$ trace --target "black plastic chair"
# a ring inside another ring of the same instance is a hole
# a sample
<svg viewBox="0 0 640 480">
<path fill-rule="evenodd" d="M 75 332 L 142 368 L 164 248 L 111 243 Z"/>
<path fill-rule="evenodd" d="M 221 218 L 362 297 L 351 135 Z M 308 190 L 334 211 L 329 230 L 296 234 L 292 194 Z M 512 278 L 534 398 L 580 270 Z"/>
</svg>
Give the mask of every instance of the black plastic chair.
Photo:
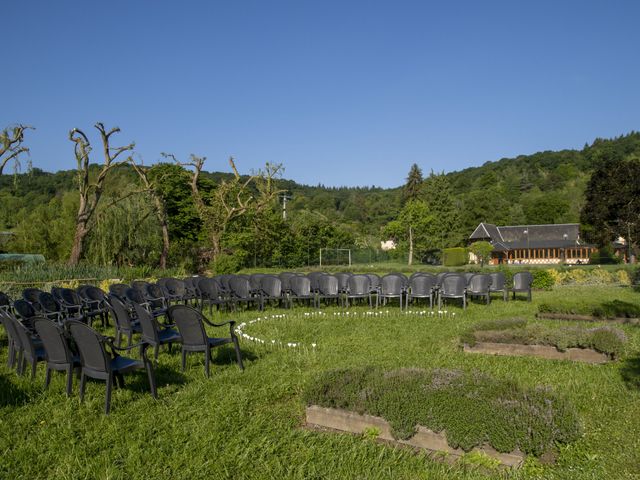
<svg viewBox="0 0 640 480">
<path fill-rule="evenodd" d="M 0 320 L 5 330 L 7 336 L 8 352 L 7 365 L 10 369 L 17 365 L 17 360 L 21 358 L 21 344 L 16 330 L 10 318 L 9 319 L 10 312 L 6 310 L 0 310 Z"/>
<path fill-rule="evenodd" d="M 243 362 L 238 340 L 234 330 L 234 326 L 236 322 L 232 320 L 218 324 L 211 322 L 204 317 L 201 312 L 189 306 L 183 305 L 174 305 L 168 309 L 168 316 L 171 322 L 176 324 L 182 338 L 182 372 L 186 367 L 186 357 L 189 352 L 205 352 L 205 373 L 208 378 L 210 375 L 210 370 L 211 352 L 212 348 L 231 343 L 233 343 L 235 350 L 237 362 L 240 369 L 244 370 Z M 205 329 L 204 324 L 214 327 L 222 327 L 229 324 L 230 337 L 208 337 Z"/>
<path fill-rule="evenodd" d="M 153 310 L 162 310 L 166 311 L 168 305 L 166 300 L 164 291 L 160 285 L 154 284 L 147 284 L 144 297 L 149 304 Z"/>
<path fill-rule="evenodd" d="M 39 339 L 35 338 L 31 331 L 27 328 L 11 314 L 4 314 L 12 323 L 19 342 L 20 349 L 20 353 L 18 361 L 18 374 L 22 375 L 28 362 L 31 366 L 31 379 L 35 378 L 37 363 L 45 360 L 45 352 Z"/>
<path fill-rule="evenodd" d="M 200 298 L 199 306 L 201 311 L 207 304 L 209 307 L 209 311 L 212 312 L 214 304 L 218 310 L 225 305 L 225 301 L 222 295 L 221 290 L 222 290 L 218 281 L 212 278 L 203 277 L 198 279 L 198 290 Z"/>
<path fill-rule="evenodd" d="M 157 393 L 153 367 L 146 355 L 147 345 L 143 343 L 126 347 L 118 347 L 113 344 L 113 339 L 101 335 L 84 323 L 72 320 L 68 322 L 69 329 L 80 354 L 81 362 L 80 395 L 80 401 L 84 401 L 85 386 L 87 377 L 106 381 L 105 414 L 109 414 L 110 410 L 112 389 L 114 382 L 120 383 L 120 387 L 124 387 L 124 381 L 123 374 L 142 369 L 146 370 L 152 396 L 157 399 Z M 139 346 L 141 350 L 142 361 L 120 356 L 118 351 L 128 351 Z"/>
<path fill-rule="evenodd" d="M 339 291 L 342 293 L 346 293 L 348 288 L 348 280 L 353 274 L 345 272 L 339 272 L 334 274 L 334 276 L 338 279 Z"/>
<path fill-rule="evenodd" d="M 405 283 L 406 277 L 403 279 L 399 274 L 388 274 L 382 277 L 381 282 L 380 290 L 378 294 L 378 299 L 383 301 L 386 306 L 387 299 L 388 300 L 396 298 L 399 300 L 400 309 L 403 310 L 403 300 L 405 288 Z"/>
<path fill-rule="evenodd" d="M 318 277 L 318 288 L 316 296 L 316 307 L 319 308 L 321 300 L 325 299 L 325 305 L 327 300 L 336 300 L 336 305 L 340 305 L 342 298 L 342 293 L 339 288 L 339 283 L 338 278 L 333 275 L 323 275 Z"/>
<path fill-rule="evenodd" d="M 450 273 L 442 277 L 442 282 L 438 297 L 438 308 L 441 308 L 444 299 L 462 299 L 463 309 L 466 309 L 466 280 L 464 276 L 459 274 Z"/>
<path fill-rule="evenodd" d="M 319 282 L 320 278 L 326 275 L 328 275 L 324 272 L 309 272 L 306 276 L 308 277 L 310 281 L 311 291 L 315 293 L 317 293 L 319 289 Z"/>
<path fill-rule="evenodd" d="M 96 286 L 90 285 L 85 285 L 78 288 L 77 292 L 83 303 L 83 314 L 90 326 L 92 323 L 94 318 L 99 318 L 103 327 L 107 326 L 108 311 L 106 303 L 106 293 Z"/>
<path fill-rule="evenodd" d="M 164 295 L 168 305 L 169 305 L 173 302 L 175 303 L 186 302 L 185 297 L 187 292 L 186 287 L 183 281 L 175 278 L 160 278 L 157 283 L 162 287 L 164 291 Z"/>
<path fill-rule="evenodd" d="M 41 292 L 39 295 L 38 300 L 41 307 L 41 315 L 45 316 L 45 317 L 60 323 L 64 320 L 64 310 L 60 304 L 51 293 L 45 292 Z"/>
<path fill-rule="evenodd" d="M 127 346 L 131 346 L 133 334 L 142 332 L 139 321 L 133 318 L 132 317 L 130 312 L 122 301 L 114 295 L 109 295 L 107 304 L 115 325 L 116 330 L 115 343 L 119 347 L 123 336 L 127 336 Z"/>
<path fill-rule="evenodd" d="M 235 276 L 229 279 L 230 293 L 230 302 L 235 310 L 240 303 L 245 303 L 248 309 L 250 304 L 256 304 L 261 311 L 262 309 L 261 296 L 254 294 L 249 279 L 241 276 Z"/>
<path fill-rule="evenodd" d="M 23 290 L 22 295 L 23 299 L 32 305 L 35 311 L 40 311 L 40 306 L 38 300 L 39 295 L 43 290 L 36 288 L 28 288 Z"/>
<path fill-rule="evenodd" d="M 32 331 L 32 321 L 38 314 L 38 313 L 31 303 L 26 300 L 22 299 L 18 299 L 13 303 L 14 310 L 17 315 L 28 329 Z"/>
<path fill-rule="evenodd" d="M 178 331 L 174 330 L 172 325 L 160 325 L 152 315 L 139 304 L 133 304 L 137 318 L 140 323 L 141 331 L 141 339 L 143 343 L 153 347 L 154 351 L 154 357 L 157 362 L 159 354 L 159 346 L 167 344 L 170 352 L 172 344 L 181 342 L 181 337 Z"/>
<path fill-rule="evenodd" d="M 490 289 L 492 281 L 490 275 L 486 274 L 475 274 L 468 280 L 467 291 L 467 296 L 472 298 L 475 297 L 481 297 L 485 298 L 486 304 L 488 305 L 491 299 L 490 296 Z"/>
<path fill-rule="evenodd" d="M 372 300 L 371 283 L 369 277 L 366 275 L 357 274 L 355 275 L 350 275 L 347 280 L 345 295 L 345 303 L 348 308 L 349 304 L 349 300 L 368 299 L 369 307 L 372 308 Z"/>
<path fill-rule="evenodd" d="M 260 280 L 260 288 L 261 302 L 264 309 L 265 302 L 276 301 L 279 306 L 281 306 L 284 299 L 282 289 L 282 284 L 279 277 L 272 275 L 263 275 Z"/>
<path fill-rule="evenodd" d="M 125 294 L 126 290 L 130 288 L 130 285 L 121 283 L 116 283 L 118 284 L 111 284 L 109 287 L 109 294 L 114 295 L 122 300 L 123 302 L 126 301 Z"/>
<path fill-rule="evenodd" d="M 57 298 L 63 309 L 67 318 L 71 318 L 82 321 L 84 318 L 83 313 L 84 305 L 82 300 L 75 290 L 66 288 L 62 288 L 60 289 L 52 290 L 52 294 Z"/>
<path fill-rule="evenodd" d="M 6 294 L 2 292 L 0 292 L 0 311 L 5 310 L 9 312 L 13 311 L 12 310 L 12 301 L 10 297 Z"/>
<path fill-rule="evenodd" d="M 491 280 L 491 285 L 489 290 L 490 294 L 493 293 L 503 293 L 503 301 L 508 301 L 508 290 L 506 287 L 505 275 L 501 272 L 495 272 L 490 274 Z"/>
<path fill-rule="evenodd" d="M 306 301 L 309 306 L 312 302 L 315 306 L 315 294 L 311 290 L 311 282 L 309 278 L 305 276 L 297 276 L 290 278 L 289 283 L 290 289 L 287 295 L 289 306 L 291 309 L 294 300 Z"/>
<path fill-rule="evenodd" d="M 433 308 L 433 304 L 435 283 L 435 277 L 431 275 L 420 274 L 414 275 L 409 279 L 409 287 L 406 300 L 407 306 L 415 299 L 428 299 L 430 308 Z"/>
<path fill-rule="evenodd" d="M 80 357 L 72 353 L 69 347 L 68 340 L 64 330 L 50 319 L 44 318 L 36 318 L 34 321 L 34 327 L 38 334 L 42 342 L 45 354 L 46 365 L 45 384 L 46 389 L 49 385 L 52 371 L 65 371 L 67 375 L 66 395 L 70 396 L 72 392 L 73 376 L 73 370 L 81 368 Z"/>
<path fill-rule="evenodd" d="M 530 302 L 532 299 L 532 294 L 531 289 L 533 281 L 533 275 L 529 272 L 518 272 L 513 275 L 513 287 L 510 289 L 513 293 L 513 299 L 516 300 L 516 293 L 527 293 L 527 300 Z"/>
</svg>

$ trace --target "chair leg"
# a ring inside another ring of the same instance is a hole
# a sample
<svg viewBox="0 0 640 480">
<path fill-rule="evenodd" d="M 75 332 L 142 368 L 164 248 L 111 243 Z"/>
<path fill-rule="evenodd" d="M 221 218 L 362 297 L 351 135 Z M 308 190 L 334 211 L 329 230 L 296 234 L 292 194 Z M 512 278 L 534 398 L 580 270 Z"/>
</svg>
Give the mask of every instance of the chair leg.
<svg viewBox="0 0 640 480">
<path fill-rule="evenodd" d="M 182 372 L 184 372 L 186 368 L 186 358 L 187 354 L 186 350 L 182 349 L 181 356 Z"/>
<path fill-rule="evenodd" d="M 206 350 L 205 351 L 205 373 L 207 378 L 211 377 L 210 376 L 210 363 L 211 351 L 210 346 L 207 346 Z"/>
<path fill-rule="evenodd" d="M 70 397 L 72 392 L 73 378 L 73 365 L 68 366 L 67 375 L 67 380 L 66 391 L 67 397 Z"/>
<path fill-rule="evenodd" d="M 111 396 L 112 390 L 112 386 L 114 379 L 114 375 L 112 374 L 107 377 L 106 384 L 105 410 L 105 414 L 109 414 L 110 410 Z"/>
<path fill-rule="evenodd" d="M 84 372 L 81 373 L 79 390 L 80 402 L 82 403 L 84 399 L 85 388 L 86 384 L 86 377 L 84 373 Z"/>
<path fill-rule="evenodd" d="M 244 367 L 241 353 L 237 337 L 233 336 L 233 341 L 236 354 L 237 360 L 238 365 L 241 370 L 244 370 Z"/>
<path fill-rule="evenodd" d="M 155 345 L 154 348 L 154 357 L 157 364 L 159 353 L 159 345 Z"/>
<path fill-rule="evenodd" d="M 47 365 L 45 375 L 45 386 L 44 384 L 45 389 L 47 389 L 50 383 L 51 377 L 51 370 Z"/>
<path fill-rule="evenodd" d="M 37 363 L 36 359 L 33 359 L 33 361 L 31 364 L 31 379 L 33 380 L 35 377 L 36 373 Z"/>
</svg>

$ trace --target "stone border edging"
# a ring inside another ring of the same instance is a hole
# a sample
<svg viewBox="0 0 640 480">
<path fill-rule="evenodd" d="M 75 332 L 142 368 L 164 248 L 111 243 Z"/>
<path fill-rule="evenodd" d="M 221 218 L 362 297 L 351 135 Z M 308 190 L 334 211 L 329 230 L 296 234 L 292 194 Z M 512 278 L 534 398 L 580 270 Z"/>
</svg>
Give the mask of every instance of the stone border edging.
<svg viewBox="0 0 640 480">
<path fill-rule="evenodd" d="M 589 321 L 598 322 L 598 321 L 614 323 L 630 323 L 635 324 L 640 323 L 640 319 L 636 318 L 620 317 L 614 317 L 610 318 L 598 317 L 590 315 L 575 314 L 549 313 L 540 312 L 536 314 L 536 318 L 561 320 L 576 321 Z"/>
<path fill-rule="evenodd" d="M 565 351 L 559 351 L 556 347 L 543 345 L 533 345 L 513 344 L 490 342 L 478 342 L 472 347 L 465 343 L 463 350 L 467 353 L 474 353 L 509 356 L 532 356 L 546 359 L 575 361 L 593 364 L 601 364 L 610 362 L 612 360 L 605 354 L 591 349 L 573 348 L 569 348 Z"/>
<path fill-rule="evenodd" d="M 399 440 L 394 438 L 391 433 L 391 426 L 385 419 L 369 415 L 363 415 L 349 411 L 312 405 L 306 407 L 306 424 L 358 434 L 362 434 L 371 429 L 376 429 L 379 433 L 376 438 L 393 443 L 413 447 L 447 455 L 457 459 L 467 453 L 459 448 L 453 448 L 448 445 L 445 433 L 436 433 L 422 426 L 418 426 L 416 434 L 408 440 Z M 519 467 L 525 459 L 525 454 L 517 450 L 510 453 L 501 453 L 489 446 L 474 447 L 473 452 L 481 452 L 509 467 Z"/>
</svg>

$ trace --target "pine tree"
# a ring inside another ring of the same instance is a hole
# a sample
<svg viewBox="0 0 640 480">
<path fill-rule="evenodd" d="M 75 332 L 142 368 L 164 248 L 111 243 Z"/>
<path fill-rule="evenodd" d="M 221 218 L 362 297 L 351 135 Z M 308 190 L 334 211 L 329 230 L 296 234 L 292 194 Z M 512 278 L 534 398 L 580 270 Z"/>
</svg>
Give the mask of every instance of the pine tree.
<svg viewBox="0 0 640 480">
<path fill-rule="evenodd" d="M 414 163 L 411 167 L 402 192 L 402 200 L 403 204 L 412 201 L 419 200 L 423 184 L 423 177 L 422 172 L 418 165 Z"/>
<path fill-rule="evenodd" d="M 458 245 L 462 239 L 460 229 L 460 220 L 459 209 L 451 186 L 449 180 L 444 173 L 436 174 L 432 171 L 430 175 L 424 182 L 423 191 L 424 199 L 434 219 L 430 228 L 431 244 L 435 249 L 442 249 Z"/>
</svg>

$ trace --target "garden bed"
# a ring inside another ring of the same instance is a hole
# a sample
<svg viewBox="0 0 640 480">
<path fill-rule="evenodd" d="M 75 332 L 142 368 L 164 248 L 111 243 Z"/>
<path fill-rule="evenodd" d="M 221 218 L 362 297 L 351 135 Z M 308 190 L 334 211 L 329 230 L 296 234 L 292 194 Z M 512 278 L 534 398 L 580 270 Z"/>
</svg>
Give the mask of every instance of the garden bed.
<svg viewBox="0 0 640 480">
<path fill-rule="evenodd" d="M 343 431 L 362 434 L 398 444 L 424 449 L 457 458 L 471 451 L 485 454 L 505 465 L 519 465 L 527 454 L 537 457 L 554 452 L 558 445 L 572 442 L 580 436 L 581 430 L 574 407 L 547 387 L 525 388 L 511 381 L 494 378 L 478 371 L 464 372 L 459 370 L 439 369 L 428 370 L 409 368 L 387 371 L 372 366 L 326 372 L 305 391 L 307 424 Z"/>
<path fill-rule="evenodd" d="M 551 327 L 518 319 L 503 320 L 482 322 L 472 327 L 461 335 L 461 342 L 465 352 L 500 355 L 535 356 L 550 359 L 560 359 L 593 363 L 602 363 L 619 358 L 624 351 L 628 339 L 622 330 L 610 327 L 602 327 L 588 328 L 576 326 L 562 327 Z"/>
<path fill-rule="evenodd" d="M 540 318 L 544 318 L 566 320 L 591 321 L 609 321 L 619 323 L 636 323 L 640 322 L 640 305 L 631 301 L 623 301 L 618 299 L 601 302 L 586 302 L 583 300 L 568 298 L 563 298 L 562 302 L 555 302 L 543 303 L 539 305 L 537 316 Z"/>
<path fill-rule="evenodd" d="M 424 450 L 437 455 L 443 455 L 452 459 L 456 460 L 468 453 L 460 448 L 454 448 L 448 445 L 446 434 L 435 432 L 423 426 L 417 426 L 416 434 L 407 440 L 395 439 L 391 432 L 391 425 L 384 418 L 338 409 L 311 405 L 306 408 L 306 421 L 307 425 L 342 431 L 357 434 L 374 434 L 377 439 L 400 445 Z M 472 448 L 472 452 L 483 454 L 488 456 L 506 466 L 513 467 L 520 466 L 525 459 L 525 455 L 517 450 L 509 453 L 501 453 L 489 446 Z"/>
<path fill-rule="evenodd" d="M 640 318 L 626 317 L 605 317 L 590 315 L 565 313 L 539 312 L 536 314 L 536 318 L 557 320 L 578 321 L 587 321 L 589 322 L 604 321 L 612 323 L 631 324 L 636 324 L 640 323 Z"/>
</svg>

